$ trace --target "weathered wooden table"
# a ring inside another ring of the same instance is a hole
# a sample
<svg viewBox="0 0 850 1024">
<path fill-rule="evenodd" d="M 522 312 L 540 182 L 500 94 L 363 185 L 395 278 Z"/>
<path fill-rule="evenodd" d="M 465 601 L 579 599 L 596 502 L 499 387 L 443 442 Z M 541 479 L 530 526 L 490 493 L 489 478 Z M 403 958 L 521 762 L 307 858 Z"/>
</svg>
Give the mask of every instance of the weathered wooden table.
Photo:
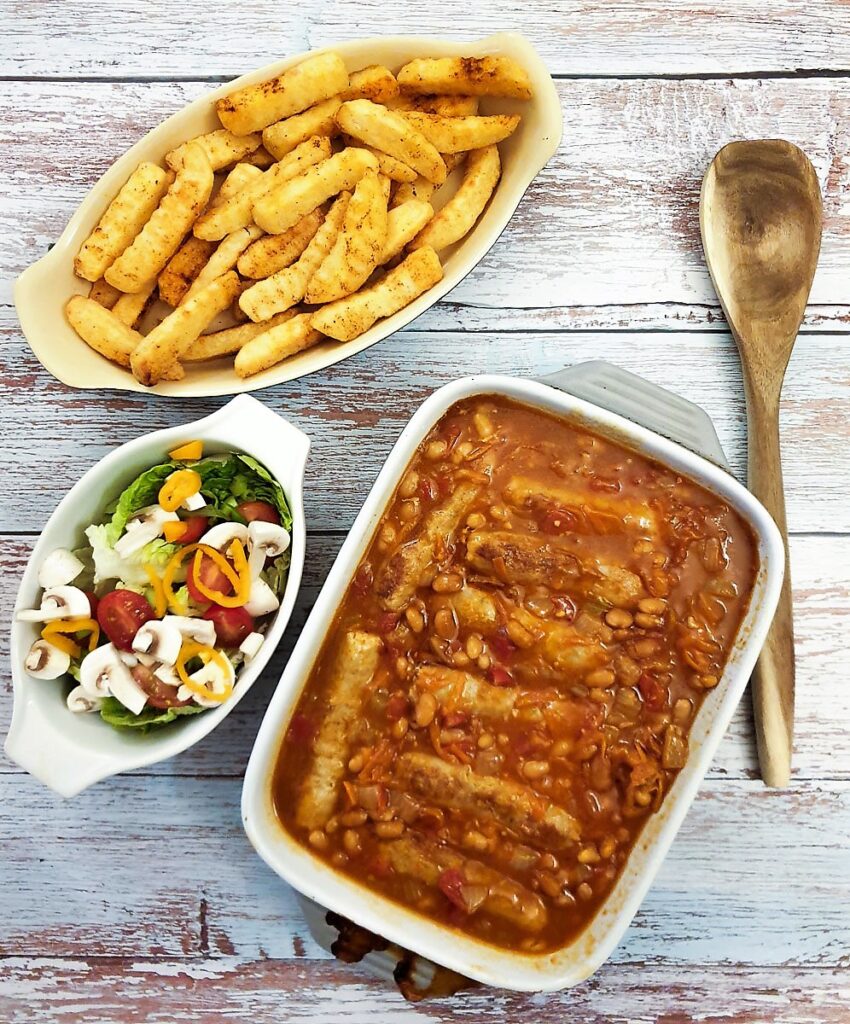
<svg viewBox="0 0 850 1024">
<path fill-rule="evenodd" d="M 104 783 L 66 803 L 3 760 L 0 770 L 0 1022 L 367 1021 L 437 1020 L 818 1022 L 850 1021 L 850 689 L 845 628 L 850 624 L 850 39 L 847 3 L 737 0 L 549 3 L 475 0 L 441 9 L 419 0 L 391 7 L 368 0 L 233 3 L 4 0 L 0 52 L 3 155 L 0 171 L 0 304 L 2 604 L 7 622 L 19 575 L 41 525 L 66 489 L 108 449 L 145 431 L 197 417 L 222 404 L 70 390 L 46 375 L 21 337 L 11 299 L 11 282 L 55 237 L 98 175 L 140 134 L 216 83 L 290 52 L 375 33 L 447 33 L 467 39 L 506 27 L 526 32 L 557 78 L 564 116 L 564 141 L 488 257 L 449 297 L 403 332 L 333 369 L 259 395 L 314 439 L 308 481 L 309 552 L 302 597 L 288 634 L 290 644 L 370 483 L 405 420 L 425 395 L 450 378 L 481 369 L 531 375 L 602 356 L 696 400 L 711 413 L 736 473 L 744 469 L 744 410 L 738 361 L 702 261 L 697 220 L 699 180 L 714 151 L 731 138 L 781 136 L 805 148 L 818 171 L 826 202 L 823 252 L 809 311 L 784 392 L 782 426 L 798 639 L 798 726 L 793 783 L 786 792 L 766 791 L 758 779 L 749 708 L 742 707 L 659 878 L 619 949 L 594 978 L 570 993 L 533 997 L 481 990 L 414 1007 L 358 970 L 327 959 L 306 934 L 292 893 L 252 854 L 238 818 L 241 777 L 257 727 L 287 651 L 217 732 L 176 760 Z M 0 727 L 4 732 L 12 705 L 5 631 Z"/>
</svg>

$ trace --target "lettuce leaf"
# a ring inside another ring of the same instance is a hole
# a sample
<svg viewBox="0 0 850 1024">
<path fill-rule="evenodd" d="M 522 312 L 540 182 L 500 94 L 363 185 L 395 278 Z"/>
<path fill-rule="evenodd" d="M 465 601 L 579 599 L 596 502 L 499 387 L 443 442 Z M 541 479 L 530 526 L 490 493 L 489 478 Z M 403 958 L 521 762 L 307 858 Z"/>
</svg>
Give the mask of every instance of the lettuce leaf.
<svg viewBox="0 0 850 1024">
<path fill-rule="evenodd" d="M 285 588 L 290 560 L 291 549 L 287 549 L 283 554 L 279 556 L 262 570 L 261 577 L 274 593 L 281 597 Z"/>
<path fill-rule="evenodd" d="M 166 478 L 180 466 L 176 463 L 168 462 L 153 467 L 139 475 L 119 496 L 109 524 L 109 543 L 114 544 L 121 536 L 128 520 L 141 509 L 156 503 L 159 492 Z"/>
<path fill-rule="evenodd" d="M 150 587 L 150 581 L 144 569 L 144 565 L 150 565 L 159 570 L 163 570 L 177 549 L 177 545 L 168 543 L 162 539 L 155 539 L 133 554 L 125 557 L 120 556 L 114 549 L 114 541 L 111 540 L 112 528 L 110 524 L 91 526 L 84 532 L 91 546 L 91 558 L 94 568 L 94 586 L 108 580 L 120 580 L 129 585 L 131 589 L 139 588 L 146 589 Z"/>
<path fill-rule="evenodd" d="M 117 700 L 113 697 L 106 697 L 103 701 L 99 710 L 102 719 L 109 724 L 117 728 L 128 728 L 137 729 L 143 732 L 169 724 L 178 718 L 203 712 L 208 709 L 195 705 L 159 709 L 148 706 L 138 715 L 134 714 Z"/>
<path fill-rule="evenodd" d="M 270 502 L 278 511 L 283 527 L 291 529 L 292 517 L 282 489 L 279 484 L 261 463 L 247 455 L 232 455 L 224 457 L 215 456 L 195 462 L 191 468 L 201 476 L 201 492 L 209 507 L 204 513 L 218 518 L 241 523 L 246 522 L 236 509 L 241 502 L 258 500 Z"/>
</svg>

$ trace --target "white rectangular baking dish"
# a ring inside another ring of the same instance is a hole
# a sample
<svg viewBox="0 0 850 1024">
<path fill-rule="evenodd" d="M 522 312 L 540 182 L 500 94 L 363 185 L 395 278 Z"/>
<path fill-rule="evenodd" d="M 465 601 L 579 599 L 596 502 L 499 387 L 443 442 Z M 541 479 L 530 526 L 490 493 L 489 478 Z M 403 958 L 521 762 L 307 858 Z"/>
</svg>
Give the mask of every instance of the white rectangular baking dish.
<svg viewBox="0 0 850 1024">
<path fill-rule="evenodd" d="M 257 851 L 277 873 L 307 897 L 403 947 L 482 983 L 526 991 L 556 990 L 574 985 L 588 977 L 605 961 L 622 936 L 647 891 L 693 799 L 743 693 L 773 615 L 784 571 L 784 553 L 780 534 L 764 507 L 721 467 L 724 458 L 708 418 L 697 407 L 634 376 L 596 362 L 557 374 L 543 382 L 496 376 L 467 377 L 446 385 L 424 402 L 403 431 L 370 492 L 330 572 L 273 697 L 261 727 L 246 772 L 242 804 L 244 828 Z M 573 943 L 549 954 L 527 955 L 496 948 L 431 922 L 339 874 L 284 832 L 273 811 L 270 784 L 279 745 L 341 597 L 410 458 L 429 429 L 453 403 L 474 394 L 501 394 L 574 420 L 683 473 L 725 499 L 750 524 L 757 539 L 759 563 L 752 599 L 719 685 L 707 695 L 692 729 L 689 760 L 672 786 L 659 813 L 649 819 L 618 882 L 590 925 Z M 610 411 L 611 407 L 653 423 L 658 433 Z M 663 436 L 661 432 L 685 435 L 700 454 Z M 574 396 L 561 387 L 595 397 L 609 409 Z"/>
<path fill-rule="evenodd" d="M 528 71 L 534 95 L 529 102 L 483 97 L 481 113 L 521 113 L 523 118 L 516 132 L 501 144 L 503 171 L 498 187 L 477 224 L 465 239 L 441 253 L 444 279 L 395 315 L 380 321 L 351 343 L 325 342 L 245 380 L 236 376 L 230 358 L 192 365 L 183 379 L 146 388 L 131 373 L 100 356 L 77 337 L 64 316 L 64 305 L 72 294 L 88 294 L 89 284 L 74 276 L 73 258 L 110 201 L 140 161 L 147 160 L 161 164 L 166 153 L 185 140 L 220 127 L 214 109 L 215 100 L 237 88 L 263 81 L 306 59 L 308 53 L 292 55 L 217 87 L 165 120 L 124 153 L 91 189 L 50 251 L 21 274 L 15 283 L 14 296 L 21 327 L 34 353 L 48 371 L 64 383 L 77 388 L 112 388 L 182 397 L 212 396 L 251 391 L 300 377 L 336 363 L 363 350 L 405 326 L 456 286 L 488 252 L 505 228 L 527 188 L 558 148 L 562 132 L 562 115 L 557 92 L 545 64 L 528 41 L 517 33 L 503 33 L 467 42 L 412 36 L 390 36 L 352 41 L 313 52 L 331 49 L 340 54 L 350 72 L 378 62 L 395 70 L 416 56 L 477 56 L 496 53 L 514 58 Z M 435 196 L 435 207 L 442 205 L 448 187 Z"/>
</svg>

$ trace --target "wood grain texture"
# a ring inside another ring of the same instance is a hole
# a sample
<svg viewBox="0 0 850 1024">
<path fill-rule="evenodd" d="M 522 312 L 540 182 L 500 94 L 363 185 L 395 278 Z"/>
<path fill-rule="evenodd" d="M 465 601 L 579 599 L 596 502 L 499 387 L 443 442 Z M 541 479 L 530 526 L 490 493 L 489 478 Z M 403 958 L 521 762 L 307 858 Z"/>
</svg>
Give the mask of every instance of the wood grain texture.
<svg viewBox="0 0 850 1024">
<path fill-rule="evenodd" d="M 805 80 L 617 81 L 564 81 L 557 83 L 564 114 L 564 139 L 558 153 L 531 186 L 503 235 L 478 267 L 451 292 L 450 302 L 474 306 L 486 327 L 498 327 L 501 309 L 652 306 L 657 314 L 668 302 L 678 307 L 720 310 L 703 261 L 698 224 L 698 187 L 707 164 L 722 144 L 735 137 L 782 136 L 801 146 L 813 160 L 824 195 L 825 235 L 811 301 L 820 307 L 840 307 L 824 315 L 845 317 L 850 309 L 846 284 L 850 259 L 850 78 Z M 164 117 L 210 88 L 205 83 L 33 83 L 15 84 L 16 102 L 0 111 L 0 133 L 7 157 L 0 169 L 0 281 L 8 300 L 11 280 L 55 240 L 79 202 L 114 158 Z"/>
<path fill-rule="evenodd" d="M 233 76 L 291 53 L 374 34 L 414 34 L 474 40 L 495 31 L 522 31 L 537 48 L 555 74 L 594 75 L 733 73 L 848 69 L 850 50 L 846 36 L 846 11 L 840 0 L 801 5 L 782 0 L 770 0 L 754 5 L 746 0 L 715 0 L 697 5 L 684 0 L 644 0 L 640 3 L 615 6 L 584 0 L 565 5 L 529 0 L 520 10 L 508 0 L 453 6 L 449 23 L 423 0 L 392 6 L 354 0 L 283 5 L 270 0 L 253 0 L 248 5 L 187 3 L 176 8 L 164 0 L 150 0 L 142 9 L 113 0 L 98 3 L 95 16 L 90 3 L 74 0 L 57 7 L 48 0 L 20 0 L 6 4 L 9 22 L 16 27 L 4 46 L 0 75 L 69 76 L 185 76 L 189 74 Z M 156 46 L 144 45 L 153 29 Z"/>
<path fill-rule="evenodd" d="M 347 529 L 405 422 L 424 398 L 440 385 L 464 374 L 487 372 L 538 376 L 584 360 L 605 358 L 701 404 L 713 418 L 735 474 L 745 475 L 745 413 L 739 361 L 728 334 L 653 333 L 423 333 L 411 328 L 326 371 L 259 393 L 260 398 L 305 431 L 313 440 L 307 475 L 307 520 L 311 530 Z M 44 372 L 21 337 L 13 311 L 0 309 L 0 379 L 7 381 L 7 392 L 0 408 L 0 433 L 7 441 L 7 471 L 26 474 L 26 488 L 12 488 L 0 505 L 0 531 L 39 529 L 63 494 L 89 466 L 114 446 L 147 431 L 197 418 L 220 406 L 224 400 L 163 401 L 127 393 L 89 393 L 67 389 Z M 792 532 L 850 530 L 850 462 L 845 458 L 847 421 L 850 410 L 850 381 L 844 371 L 849 344 L 845 337 L 821 334 L 803 337 L 795 350 L 783 398 L 781 423 L 789 526 Z"/>
</svg>

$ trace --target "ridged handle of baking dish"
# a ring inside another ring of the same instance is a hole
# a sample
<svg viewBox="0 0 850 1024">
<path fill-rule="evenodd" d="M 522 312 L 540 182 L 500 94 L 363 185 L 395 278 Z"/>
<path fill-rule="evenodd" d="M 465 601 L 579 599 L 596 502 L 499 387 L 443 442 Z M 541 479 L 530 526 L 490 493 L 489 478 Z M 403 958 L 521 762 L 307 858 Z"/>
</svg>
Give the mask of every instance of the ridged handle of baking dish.
<svg viewBox="0 0 850 1024">
<path fill-rule="evenodd" d="M 728 471 L 728 464 L 711 419 L 702 408 L 674 393 L 621 368 L 601 360 L 595 360 L 577 364 L 535 379 L 623 417 L 680 444 Z"/>
</svg>

